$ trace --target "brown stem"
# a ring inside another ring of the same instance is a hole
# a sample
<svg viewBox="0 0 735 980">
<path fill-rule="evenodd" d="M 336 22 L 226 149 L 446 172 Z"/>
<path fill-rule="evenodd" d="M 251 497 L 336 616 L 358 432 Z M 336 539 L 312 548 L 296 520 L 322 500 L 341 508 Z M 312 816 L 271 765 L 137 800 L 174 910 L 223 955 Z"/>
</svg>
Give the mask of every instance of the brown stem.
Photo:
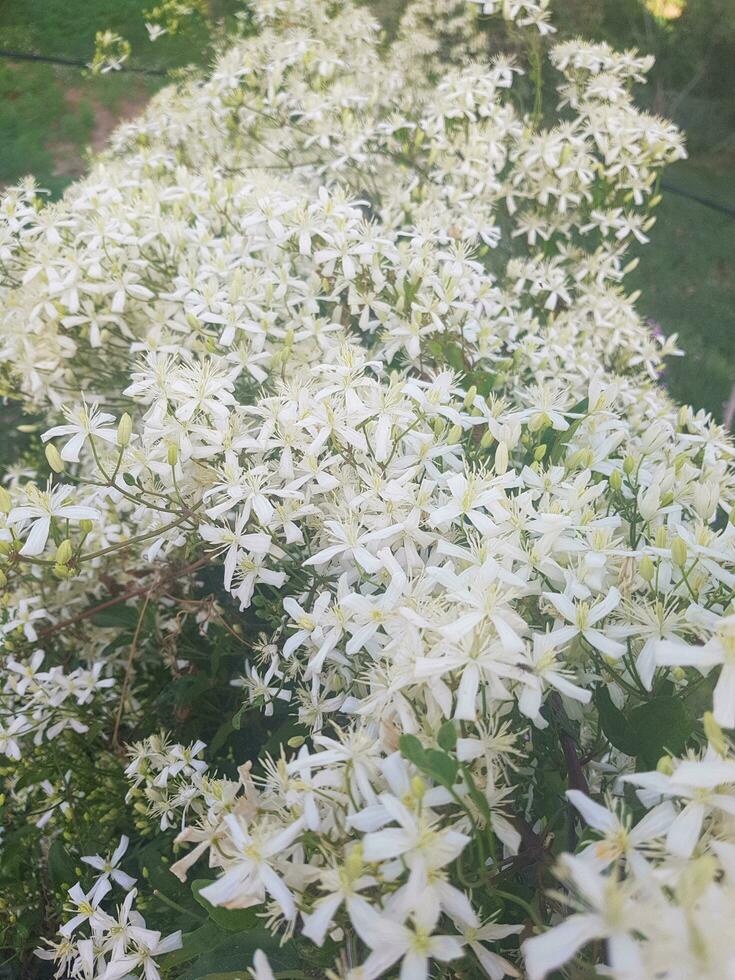
<svg viewBox="0 0 735 980">
<path fill-rule="evenodd" d="M 111 742 L 114 749 L 120 751 L 119 733 L 125 701 L 133 670 L 133 664 L 137 651 L 138 642 L 144 618 L 151 596 L 151 590 L 149 590 L 145 597 L 131 643 L 129 654 L 126 662 L 124 674 Z"/>
<path fill-rule="evenodd" d="M 210 562 L 213 556 L 209 554 L 182 568 L 174 568 L 155 585 L 144 585 L 122 593 L 91 607 L 38 633 L 36 640 L 24 646 L 35 646 L 45 639 L 91 617 L 104 610 L 115 606 L 127 600 L 144 594 L 153 592 L 161 584 L 173 578 L 177 578 L 192 573 Z"/>
</svg>

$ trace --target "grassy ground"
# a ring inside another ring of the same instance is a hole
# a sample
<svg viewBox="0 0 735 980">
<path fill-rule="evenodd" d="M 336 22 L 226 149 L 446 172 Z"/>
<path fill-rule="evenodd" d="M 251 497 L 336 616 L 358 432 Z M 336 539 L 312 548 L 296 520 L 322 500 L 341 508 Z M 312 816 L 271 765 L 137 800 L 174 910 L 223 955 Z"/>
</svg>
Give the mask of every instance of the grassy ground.
<svg viewBox="0 0 735 980">
<path fill-rule="evenodd" d="M 677 332 L 688 357 L 672 361 L 667 377 L 675 397 L 720 414 L 735 381 L 735 265 L 735 219 L 669 192 L 665 193 L 650 245 L 641 250 L 641 263 L 634 284 L 643 290 L 642 311 L 659 324 L 665 333 Z M 91 78 L 74 69 L 0 59 L 0 185 L 11 184 L 30 172 L 55 195 L 85 169 L 85 147 L 100 148 L 118 119 L 136 113 L 163 80 L 123 73 Z M 187 34 L 150 43 L 146 39 L 143 11 L 153 0 L 0 0 L 0 47 L 88 61 L 92 54 L 95 31 L 111 28 L 132 41 L 134 64 L 166 69 L 207 59 L 207 35 L 203 25 L 195 25 Z M 717 105 L 697 105 L 681 120 L 696 132 L 691 159 L 670 169 L 666 179 L 684 189 L 735 206 L 735 156 L 731 134 L 722 133 L 724 116 Z M 371 0 L 386 22 L 394 22 L 404 0 Z M 238 0 L 211 0 L 217 15 L 228 13 Z M 709 148 L 707 134 L 720 145 L 717 153 Z M 600 5 L 598 0 L 583 0 L 590 10 Z"/>
<path fill-rule="evenodd" d="M 40 184 L 57 196 L 72 179 L 84 171 L 86 146 L 100 147 L 118 120 L 134 114 L 166 79 L 125 73 L 113 73 L 93 78 L 74 68 L 0 58 L 0 185 L 11 184 L 30 172 L 38 178 Z M 148 42 L 143 11 L 154 3 L 145 0 L 0 0 L 0 48 L 88 62 L 93 54 L 95 32 L 110 29 L 125 37 L 134 46 L 131 62 L 141 67 L 169 69 L 206 59 L 208 34 L 204 24 L 193 20 L 185 34 L 162 38 L 154 44 Z M 228 0 L 219 0 L 212 4 L 216 14 L 226 13 L 233 4 Z"/>
</svg>

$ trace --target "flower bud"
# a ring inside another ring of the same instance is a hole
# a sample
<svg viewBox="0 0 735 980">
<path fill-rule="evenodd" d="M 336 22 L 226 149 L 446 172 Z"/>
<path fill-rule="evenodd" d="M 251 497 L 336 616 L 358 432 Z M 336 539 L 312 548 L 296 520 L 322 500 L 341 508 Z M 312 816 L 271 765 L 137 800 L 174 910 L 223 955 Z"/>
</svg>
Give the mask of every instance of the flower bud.
<svg viewBox="0 0 735 980">
<path fill-rule="evenodd" d="M 728 750 L 728 744 L 721 727 L 716 721 L 712 712 L 706 711 L 703 717 L 703 723 L 704 731 L 710 745 L 720 756 L 725 757 Z"/>
<path fill-rule="evenodd" d="M 8 555 L 12 549 L 12 543 L 8 541 L 4 540 L 0 540 L 0 557 Z"/>
<path fill-rule="evenodd" d="M 494 465 L 495 472 L 499 475 L 503 475 L 507 471 L 509 459 L 508 448 L 505 442 L 501 440 L 496 449 Z"/>
<path fill-rule="evenodd" d="M 464 400 L 464 404 L 467 409 L 470 409 L 474 404 L 475 399 L 477 394 L 477 387 L 474 385 L 472 385 L 467 392 Z"/>
<path fill-rule="evenodd" d="M 7 584 L 7 577 L 4 572 L 0 568 L 0 589 L 4 589 Z"/>
<path fill-rule="evenodd" d="M 639 564 L 639 573 L 643 579 L 645 581 L 649 583 L 653 580 L 655 573 L 655 567 L 651 558 L 647 555 L 643 555 Z"/>
<path fill-rule="evenodd" d="M 288 739 L 287 743 L 290 748 L 296 749 L 301 747 L 305 742 L 305 738 L 302 736 L 294 736 Z"/>
<path fill-rule="evenodd" d="M 454 424 L 450 429 L 447 435 L 447 440 L 448 444 L 455 444 L 461 439 L 462 435 L 462 427 L 458 424 Z"/>
<path fill-rule="evenodd" d="M 421 800 L 425 794 L 426 790 L 426 785 L 424 781 L 420 776 L 416 775 L 411 780 L 411 791 L 413 795 L 417 800 Z"/>
<path fill-rule="evenodd" d="M 677 536 L 671 544 L 671 554 L 672 560 L 677 566 L 682 567 L 686 564 L 688 554 L 688 550 L 686 542 L 681 537 Z"/>
<path fill-rule="evenodd" d="M 56 562 L 61 565 L 66 565 L 70 561 L 73 552 L 71 539 L 66 538 L 58 547 L 56 553 Z"/>
<path fill-rule="evenodd" d="M 91 532 L 94 526 L 92 521 L 88 519 L 85 519 L 80 522 L 80 528 L 83 533 L 87 534 Z"/>
<path fill-rule="evenodd" d="M 494 437 L 491 431 L 488 429 L 483 435 L 480 442 L 480 449 L 488 449 L 492 444 L 494 440 Z M 735 507 L 732 513 L 735 515 Z M 733 523 L 735 523 L 735 518 L 734 516 Z"/>
<path fill-rule="evenodd" d="M 63 472 L 65 465 L 57 449 L 53 444 L 50 443 L 45 446 L 45 453 L 46 459 L 50 467 L 55 473 L 59 473 Z"/>
<path fill-rule="evenodd" d="M 656 767 L 657 771 L 665 775 L 672 775 L 674 771 L 673 760 L 670 755 L 664 755 L 659 760 Z"/>
<path fill-rule="evenodd" d="M 718 871 L 717 861 L 712 854 L 704 854 L 699 857 L 687 862 L 676 885 L 676 895 L 683 906 L 693 907 L 710 887 Z"/>
<path fill-rule="evenodd" d="M 10 494 L 4 487 L 0 487 L 0 513 L 8 514 L 12 508 L 12 499 Z"/>
<path fill-rule="evenodd" d="M 611 472 L 609 479 L 610 488 L 615 492 L 619 492 L 622 488 L 623 480 L 623 473 L 618 469 L 616 469 Z"/>
<path fill-rule="evenodd" d="M 117 433 L 117 444 L 120 448 L 124 448 L 129 444 L 132 433 L 132 420 L 130 415 L 126 412 L 121 417 L 118 424 Z"/>
<path fill-rule="evenodd" d="M 548 447 L 546 443 L 542 443 L 542 444 L 535 448 L 533 455 L 534 461 L 541 462 L 544 458 L 547 452 Z"/>
<path fill-rule="evenodd" d="M 636 465 L 635 460 L 631 455 L 627 455 L 623 463 L 623 470 L 626 475 L 630 476 L 634 470 Z"/>
<path fill-rule="evenodd" d="M 168 464 L 173 467 L 177 465 L 178 459 L 178 448 L 175 444 L 171 444 L 168 448 L 167 455 Z"/>
</svg>

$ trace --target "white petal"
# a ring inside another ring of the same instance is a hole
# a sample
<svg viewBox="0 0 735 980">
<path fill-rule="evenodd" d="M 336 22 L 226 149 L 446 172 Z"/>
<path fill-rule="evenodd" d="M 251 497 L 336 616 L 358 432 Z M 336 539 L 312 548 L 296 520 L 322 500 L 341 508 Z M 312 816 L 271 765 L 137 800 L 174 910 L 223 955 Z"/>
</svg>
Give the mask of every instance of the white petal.
<svg viewBox="0 0 735 980">
<path fill-rule="evenodd" d="M 524 942 L 522 948 L 529 980 L 540 980 L 572 958 L 579 949 L 595 938 L 604 937 L 606 931 L 602 920 L 597 916 L 577 914 L 547 932 Z"/>
<path fill-rule="evenodd" d="M 667 836 L 667 847 L 674 855 L 684 858 L 690 857 L 695 848 L 699 838 L 705 813 L 704 805 L 697 803 L 689 803 L 675 819 L 669 829 Z"/>
<path fill-rule="evenodd" d="M 593 828 L 604 833 L 615 831 L 620 825 L 617 817 L 606 808 L 590 799 L 587 795 L 578 790 L 570 790 L 565 794 L 581 815 L 587 824 Z"/>
</svg>

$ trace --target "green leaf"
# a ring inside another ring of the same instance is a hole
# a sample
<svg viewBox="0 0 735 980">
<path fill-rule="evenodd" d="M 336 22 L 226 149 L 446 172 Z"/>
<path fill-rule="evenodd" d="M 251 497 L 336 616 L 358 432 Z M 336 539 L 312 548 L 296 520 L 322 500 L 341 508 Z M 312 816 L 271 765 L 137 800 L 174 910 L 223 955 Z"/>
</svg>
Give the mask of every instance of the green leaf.
<svg viewBox="0 0 735 980">
<path fill-rule="evenodd" d="M 440 747 L 450 752 L 454 750 L 457 742 L 457 732 L 453 722 L 448 720 L 443 723 L 438 732 L 437 737 L 437 741 Z"/>
<path fill-rule="evenodd" d="M 435 781 L 446 787 L 453 787 L 457 779 L 458 767 L 457 761 L 447 754 L 435 749 L 430 749 L 426 751 L 426 771 L 433 777 Z"/>
<path fill-rule="evenodd" d="M 613 704 L 606 686 L 599 686 L 594 695 L 602 730 L 612 745 L 628 755 L 635 756 L 637 752 L 637 740 L 624 713 Z"/>
<path fill-rule="evenodd" d="M 605 687 L 600 687 L 594 694 L 602 729 L 612 745 L 629 755 L 639 759 L 647 766 L 654 767 L 662 755 L 667 751 L 677 754 L 683 750 L 693 730 L 694 724 L 692 716 L 682 698 L 668 695 L 656 697 L 624 713 L 614 706 Z"/>
<path fill-rule="evenodd" d="M 214 949 L 223 942 L 223 931 L 216 923 L 210 920 L 191 932 L 182 934 L 182 947 L 167 954 L 161 960 L 161 965 L 169 968 L 186 962 Z"/>
<path fill-rule="evenodd" d="M 77 879 L 75 868 L 75 860 L 58 837 L 51 844 L 48 855 L 48 870 L 51 883 L 55 888 L 65 883 L 69 885 L 73 884 Z"/>
<path fill-rule="evenodd" d="M 208 752 L 213 756 L 226 742 L 235 729 L 232 719 L 227 719 L 219 727 L 208 745 Z"/>
<path fill-rule="evenodd" d="M 239 975 L 243 980 L 247 978 L 247 969 L 251 965 L 256 950 L 261 949 L 266 953 L 275 972 L 292 972 L 300 967 L 301 963 L 293 944 L 289 943 L 281 947 L 278 940 L 264 926 L 258 926 L 239 934 L 230 933 L 224 934 L 215 946 L 201 951 L 200 955 L 178 976 L 176 980 L 207 980 Z"/>
<path fill-rule="evenodd" d="M 425 769 L 427 764 L 425 751 L 420 741 L 415 735 L 409 734 L 400 735 L 399 742 L 399 748 L 403 757 L 421 769 Z"/>
<path fill-rule="evenodd" d="M 257 922 L 257 911 L 255 907 L 243 909 L 228 909 L 212 905 L 200 894 L 201 890 L 213 882 L 204 878 L 192 881 L 192 892 L 195 899 L 207 912 L 211 921 L 226 932 L 241 932 L 253 928 Z"/>
<path fill-rule="evenodd" d="M 247 706 L 246 704 L 243 704 L 233 716 L 230 723 L 233 730 L 238 731 L 240 730 L 243 716 Z"/>
<path fill-rule="evenodd" d="M 91 622 L 96 626 L 104 628 L 115 628 L 129 630 L 133 630 L 137 624 L 139 613 L 134 607 L 128 607 L 121 602 L 120 604 L 101 611 L 91 617 Z"/>
<path fill-rule="evenodd" d="M 138 484 L 135 478 L 130 472 L 124 472 L 121 477 L 128 487 L 134 487 Z"/>
<path fill-rule="evenodd" d="M 662 755 L 667 751 L 677 755 L 683 750 L 694 726 L 693 720 L 681 698 L 673 696 L 661 696 L 647 702 L 633 709 L 629 714 L 629 719 L 637 745 L 637 755 L 642 756 L 645 762 L 654 767 Z"/>
</svg>

